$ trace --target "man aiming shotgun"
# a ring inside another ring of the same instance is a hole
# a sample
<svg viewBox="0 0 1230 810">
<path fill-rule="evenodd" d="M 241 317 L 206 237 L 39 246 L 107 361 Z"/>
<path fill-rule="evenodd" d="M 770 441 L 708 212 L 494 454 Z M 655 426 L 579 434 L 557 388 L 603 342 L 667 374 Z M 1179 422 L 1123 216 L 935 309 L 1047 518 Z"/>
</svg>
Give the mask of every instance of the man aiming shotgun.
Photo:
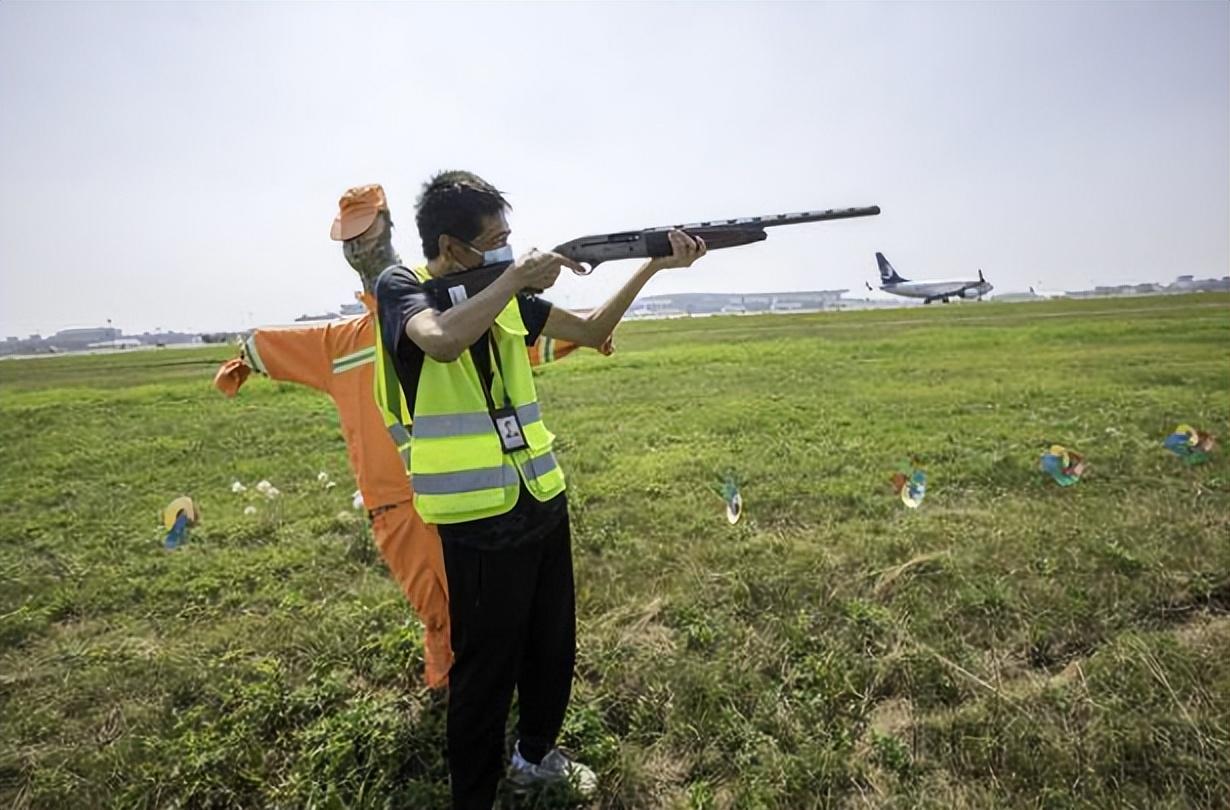
<svg viewBox="0 0 1230 810">
<path fill-rule="evenodd" d="M 765 228 L 879 215 L 879 206 L 868 206 L 701 222 L 676 226 L 666 226 L 581 237 L 557 246 L 552 252 L 573 262 L 570 267 L 577 275 L 588 275 L 602 262 L 631 258 L 658 258 L 670 256 L 673 249 L 670 233 L 680 232 L 703 242 L 708 250 L 729 248 L 766 240 Z M 447 284 L 439 284 L 450 289 L 463 283 L 467 295 L 473 295 L 494 281 L 508 265 L 504 262 L 484 265 L 449 279 Z"/>
<path fill-rule="evenodd" d="M 562 268 L 583 269 L 578 263 L 554 253 L 531 250 L 514 261 L 505 198 L 495 187 L 469 172 L 445 172 L 425 183 L 415 216 L 427 264 L 386 269 L 375 285 L 381 336 L 378 362 L 401 389 L 377 386 L 389 422 L 411 425 L 410 467 L 417 511 L 440 530 L 447 576 L 454 662 L 450 677 L 447 742 L 453 807 L 491 809 L 504 765 L 504 732 L 514 690 L 519 697 L 518 741 L 512 752 L 513 780 L 523 785 L 567 779 L 586 794 L 595 788 L 595 775 L 554 748 L 570 696 L 575 656 L 575 605 L 571 543 L 564 475 L 557 462 L 530 371 L 527 348 L 541 335 L 594 347 L 602 346 L 647 280 L 663 269 L 688 266 L 704 254 L 704 244 L 680 233 L 669 236 L 675 253 L 650 260 L 608 301 L 584 318 L 522 291 L 551 288 Z M 443 305 L 430 286 L 455 274 L 503 264 L 504 273 L 468 299 L 459 290 Z"/>
<path fill-rule="evenodd" d="M 411 426 L 410 469 L 417 511 L 440 530 L 447 576 L 454 662 L 450 680 L 447 741 L 453 808 L 490 810 L 503 766 L 505 725 L 515 689 L 519 699 L 518 740 L 511 751 L 510 778 L 519 785 L 567 780 L 586 795 L 596 789 L 596 775 L 554 747 L 569 702 L 575 655 L 575 601 L 566 487 L 529 368 L 526 346 L 542 335 L 597 347 L 609 335 L 644 285 L 662 269 L 689 267 L 706 253 L 706 238 L 671 229 L 651 234 L 607 235 L 615 244 L 639 243 L 644 249 L 620 254 L 648 258 L 612 298 L 583 318 L 526 292 L 551 288 L 564 266 L 580 274 L 589 271 L 577 258 L 596 263 L 616 256 L 533 249 L 514 260 L 505 197 L 495 187 L 468 171 L 440 173 L 426 183 L 417 204 L 416 221 L 427 264 L 416 268 L 392 267 L 382 273 L 376 284 L 380 337 L 377 374 L 401 386 L 376 385 L 387 423 Z M 757 240 L 755 227 L 728 234 L 732 244 Z"/>
</svg>

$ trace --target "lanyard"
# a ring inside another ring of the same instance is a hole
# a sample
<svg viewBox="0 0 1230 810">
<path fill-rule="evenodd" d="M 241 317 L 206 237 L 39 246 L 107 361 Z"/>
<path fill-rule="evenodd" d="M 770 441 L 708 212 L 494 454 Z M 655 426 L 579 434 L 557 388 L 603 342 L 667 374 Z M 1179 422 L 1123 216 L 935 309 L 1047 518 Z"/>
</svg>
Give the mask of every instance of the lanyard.
<svg viewBox="0 0 1230 810">
<path fill-rule="evenodd" d="M 491 368 L 491 360 L 500 376 L 504 397 L 504 404 L 505 408 L 513 406 L 507 388 L 507 379 L 504 373 L 499 353 L 490 329 L 485 335 L 485 342 L 489 355 L 489 362 L 482 366 L 476 360 L 475 349 L 478 344 L 477 342 L 470 347 L 471 358 L 480 377 L 481 386 L 490 412 L 494 414 L 498 410 L 491 394 L 491 389 L 494 380 Z"/>
</svg>

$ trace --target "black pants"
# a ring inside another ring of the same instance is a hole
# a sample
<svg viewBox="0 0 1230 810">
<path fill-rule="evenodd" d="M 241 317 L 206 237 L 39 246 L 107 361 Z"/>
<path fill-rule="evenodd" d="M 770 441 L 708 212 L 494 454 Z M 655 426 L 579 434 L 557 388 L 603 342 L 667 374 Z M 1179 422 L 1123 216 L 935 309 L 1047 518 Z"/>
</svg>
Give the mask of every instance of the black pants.
<svg viewBox="0 0 1230 810">
<path fill-rule="evenodd" d="M 449 592 L 449 606 L 454 662 L 450 672 L 447 723 L 448 759 L 454 810 L 490 810 L 505 766 L 504 733 L 514 688 L 518 692 L 520 715 L 518 731 L 524 750 L 546 751 L 554 745 L 570 696 L 575 660 L 575 599 L 569 523 L 565 512 L 558 527 L 541 539 L 507 549 L 481 550 L 446 541 L 443 548 Z"/>
</svg>

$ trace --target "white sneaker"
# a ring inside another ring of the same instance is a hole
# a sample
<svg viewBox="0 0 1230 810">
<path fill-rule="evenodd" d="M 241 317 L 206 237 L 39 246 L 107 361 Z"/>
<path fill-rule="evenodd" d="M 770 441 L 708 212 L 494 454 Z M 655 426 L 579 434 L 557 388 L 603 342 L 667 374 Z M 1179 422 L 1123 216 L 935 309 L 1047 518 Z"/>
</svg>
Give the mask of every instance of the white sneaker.
<svg viewBox="0 0 1230 810">
<path fill-rule="evenodd" d="M 566 781 L 582 798 L 590 798 L 597 789 L 597 777 L 590 768 L 574 761 L 557 748 L 551 749 L 537 766 L 520 756 L 519 743 L 514 748 L 510 768 L 509 781 L 521 788 L 527 788 Z"/>
</svg>

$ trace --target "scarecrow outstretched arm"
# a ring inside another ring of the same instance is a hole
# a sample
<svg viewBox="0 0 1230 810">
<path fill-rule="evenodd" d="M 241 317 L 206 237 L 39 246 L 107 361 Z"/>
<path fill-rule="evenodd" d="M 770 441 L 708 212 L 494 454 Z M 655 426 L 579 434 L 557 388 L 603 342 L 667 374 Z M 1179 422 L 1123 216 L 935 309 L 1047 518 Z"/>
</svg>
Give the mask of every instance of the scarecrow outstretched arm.
<svg viewBox="0 0 1230 810">
<path fill-rule="evenodd" d="M 251 370 L 264 374 L 275 380 L 300 384 L 322 391 L 327 391 L 332 369 L 332 361 L 328 350 L 327 339 L 328 324 L 303 327 L 269 328 L 255 330 L 244 339 L 238 364 L 234 359 L 223 365 L 215 379 L 215 386 L 224 392 L 232 395 L 243 384 Z"/>
<path fill-rule="evenodd" d="M 248 363 L 257 371 L 275 380 L 305 385 L 320 391 L 327 391 L 332 370 L 332 362 L 327 343 L 328 324 L 307 327 L 256 329 L 244 340 L 243 351 Z"/>
</svg>

